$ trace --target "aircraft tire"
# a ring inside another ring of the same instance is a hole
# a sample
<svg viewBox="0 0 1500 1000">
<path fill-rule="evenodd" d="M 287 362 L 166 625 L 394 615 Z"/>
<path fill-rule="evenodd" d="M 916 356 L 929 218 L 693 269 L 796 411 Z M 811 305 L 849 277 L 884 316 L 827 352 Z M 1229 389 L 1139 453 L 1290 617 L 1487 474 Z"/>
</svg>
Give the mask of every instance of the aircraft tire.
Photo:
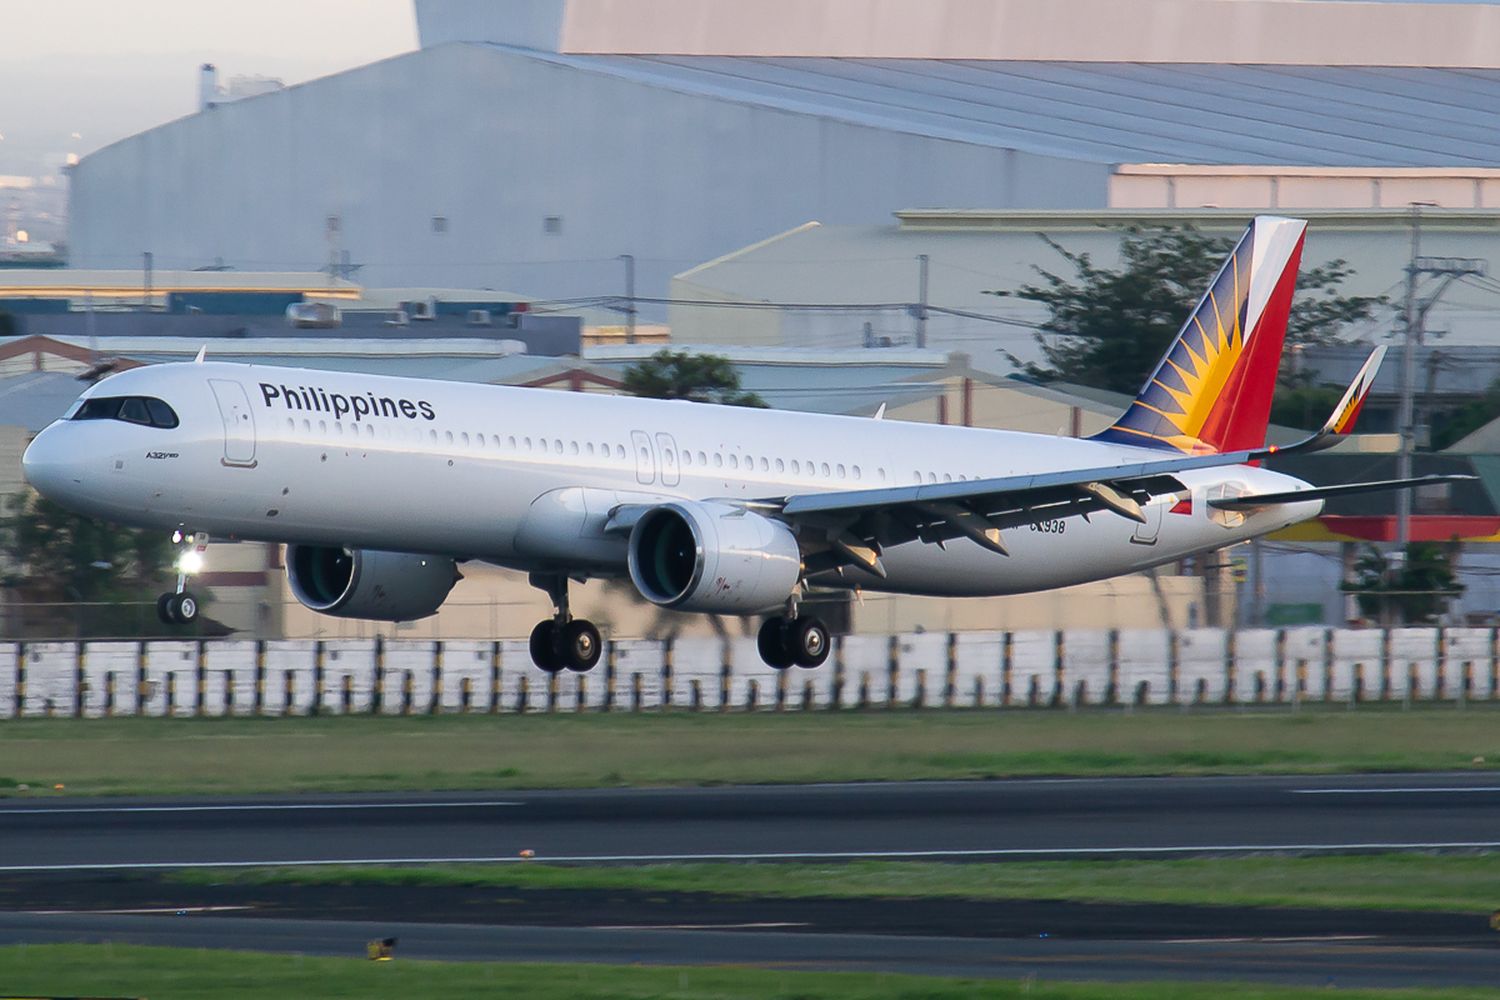
<svg viewBox="0 0 1500 1000">
<path fill-rule="evenodd" d="M 587 620 L 575 619 L 562 628 L 560 635 L 559 651 L 562 655 L 558 658 L 569 670 L 580 673 L 590 671 L 599 661 L 602 654 L 602 641 L 599 631 L 595 625 Z"/>
<path fill-rule="evenodd" d="M 815 668 L 824 664 L 830 655 L 831 640 L 827 627 L 821 620 L 814 617 L 804 617 L 791 622 L 784 632 L 786 646 L 794 662 L 803 668 Z"/>
<path fill-rule="evenodd" d="M 539 623 L 532 631 L 529 641 L 529 651 L 534 664 L 544 672 L 556 673 L 564 668 L 557 646 L 557 632 L 556 623 L 550 618 Z"/>
<path fill-rule="evenodd" d="M 196 597 L 186 592 L 171 595 L 167 603 L 167 609 L 173 623 L 180 625 L 190 625 L 196 622 L 199 612 L 199 605 Z"/>
<path fill-rule="evenodd" d="M 787 621 L 779 616 L 766 619 L 759 632 L 757 639 L 758 651 L 763 661 L 769 666 L 778 670 L 783 670 L 792 666 L 794 662 L 793 655 L 787 641 Z"/>
<path fill-rule="evenodd" d="M 175 624 L 176 622 L 171 610 L 170 606 L 176 595 L 170 591 L 159 596 L 157 603 L 157 613 L 159 620 L 162 624 Z"/>
</svg>

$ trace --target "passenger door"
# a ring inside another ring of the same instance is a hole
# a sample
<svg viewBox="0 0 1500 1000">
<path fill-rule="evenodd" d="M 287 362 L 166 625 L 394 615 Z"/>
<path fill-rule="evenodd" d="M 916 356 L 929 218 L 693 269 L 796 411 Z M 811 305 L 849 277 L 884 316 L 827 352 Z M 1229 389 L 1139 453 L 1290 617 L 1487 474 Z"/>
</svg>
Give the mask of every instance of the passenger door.
<svg viewBox="0 0 1500 1000">
<path fill-rule="evenodd" d="M 256 434 L 253 415 L 246 390 L 239 382 L 210 378 L 209 383 L 219 407 L 225 435 L 223 465 L 242 467 L 254 467 L 256 463 Z"/>
</svg>

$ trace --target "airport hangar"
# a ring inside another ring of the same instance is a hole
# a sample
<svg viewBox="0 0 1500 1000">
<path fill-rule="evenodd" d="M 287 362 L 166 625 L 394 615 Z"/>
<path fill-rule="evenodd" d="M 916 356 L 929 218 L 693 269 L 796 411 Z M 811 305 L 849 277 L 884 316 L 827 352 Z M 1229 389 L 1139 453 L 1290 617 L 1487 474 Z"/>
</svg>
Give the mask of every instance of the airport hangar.
<svg viewBox="0 0 1500 1000">
<path fill-rule="evenodd" d="M 1500 164 L 1500 10 L 1492 6 L 1278 0 L 851 0 L 635 0 L 415 0 L 422 47 L 408 54 L 282 90 L 204 109 L 86 156 L 71 172 L 70 254 L 78 268 L 131 268 L 150 250 L 157 267 L 305 271 L 346 259 L 364 285 L 515 289 L 543 299 L 623 292 L 622 254 L 634 254 L 640 295 L 664 297 L 672 274 L 812 219 L 834 225 L 883 223 L 899 208 L 1045 210 L 1135 207 L 1163 192 L 1177 204 L 1228 204 L 1266 168 L 1371 169 L 1387 200 L 1402 205 L 1433 187 L 1424 171 L 1477 170 L 1455 185 L 1483 207 L 1500 204 L 1488 167 Z M 1279 206 L 1340 205 L 1330 187 L 1293 178 L 1280 182 Z M 1220 176 L 1154 177 L 1162 164 L 1221 170 Z"/>
</svg>

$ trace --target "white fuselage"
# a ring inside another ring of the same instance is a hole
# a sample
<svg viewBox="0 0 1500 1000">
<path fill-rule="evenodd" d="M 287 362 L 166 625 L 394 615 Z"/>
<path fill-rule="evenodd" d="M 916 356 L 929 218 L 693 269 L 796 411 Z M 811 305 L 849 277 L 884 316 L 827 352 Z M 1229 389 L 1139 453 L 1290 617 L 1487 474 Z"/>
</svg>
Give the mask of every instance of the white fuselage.
<svg viewBox="0 0 1500 1000">
<path fill-rule="evenodd" d="M 217 363 L 163 365 L 120 373 L 91 388 L 85 396 L 141 396 L 164 400 L 181 420 L 173 429 L 106 420 L 63 420 L 40 433 L 25 455 L 26 477 L 44 494 L 73 509 L 129 525 L 205 531 L 217 537 L 447 555 L 528 570 L 600 576 L 625 574 L 625 538 L 602 531 L 610 510 L 621 504 L 670 499 L 749 501 L 798 495 L 1103 467 L 1160 459 L 1162 452 L 1042 435 L 451 382 Z M 1261 468 L 1231 466 L 1177 474 L 1192 495 L 1191 513 L 1176 495 L 1148 503 L 1144 525 L 1105 511 L 1006 530 L 1006 557 L 962 539 L 939 545 L 914 542 L 885 550 L 886 580 L 851 571 L 843 582 L 892 591 L 951 596 L 995 595 L 1046 589 L 1115 576 L 1232 544 L 1314 516 L 1322 509 L 1318 500 L 1241 514 L 1213 511 L 1209 497 L 1302 489 L 1302 482 Z"/>
</svg>

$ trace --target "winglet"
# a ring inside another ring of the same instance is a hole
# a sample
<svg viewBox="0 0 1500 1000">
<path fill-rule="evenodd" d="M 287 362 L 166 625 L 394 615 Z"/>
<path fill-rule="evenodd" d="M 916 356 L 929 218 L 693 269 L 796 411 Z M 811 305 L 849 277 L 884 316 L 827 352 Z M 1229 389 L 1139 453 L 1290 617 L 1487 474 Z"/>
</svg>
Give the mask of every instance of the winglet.
<svg viewBox="0 0 1500 1000">
<path fill-rule="evenodd" d="M 1320 432 L 1324 434 L 1344 436 L 1351 433 L 1366 399 L 1374 384 L 1376 374 L 1388 350 L 1387 346 L 1382 345 L 1377 347 L 1361 368 Z"/>
<path fill-rule="evenodd" d="M 207 345 L 205 343 L 200 349 L 195 358 L 195 363 L 200 364 L 205 362 Z"/>
<path fill-rule="evenodd" d="M 874 420 L 882 420 L 886 412 L 887 405 L 884 401 L 879 406 L 873 417 Z"/>
<path fill-rule="evenodd" d="M 1374 384 L 1376 375 L 1388 349 L 1384 344 L 1376 348 L 1361 368 L 1322 427 L 1311 436 L 1288 446 L 1280 447 L 1272 446 L 1259 453 L 1265 455 L 1324 450 L 1336 444 L 1336 439 L 1352 433 L 1363 406 Z"/>
</svg>

